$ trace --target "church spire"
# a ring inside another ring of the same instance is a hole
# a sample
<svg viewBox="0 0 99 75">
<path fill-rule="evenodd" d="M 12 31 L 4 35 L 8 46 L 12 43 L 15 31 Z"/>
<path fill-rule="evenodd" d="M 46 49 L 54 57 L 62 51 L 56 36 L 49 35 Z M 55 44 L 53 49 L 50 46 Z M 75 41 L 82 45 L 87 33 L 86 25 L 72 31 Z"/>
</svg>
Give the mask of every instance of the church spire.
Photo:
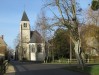
<svg viewBox="0 0 99 75">
<path fill-rule="evenodd" d="M 29 20 L 25 11 L 24 10 L 23 15 L 21 21 L 29 21 Z"/>
</svg>

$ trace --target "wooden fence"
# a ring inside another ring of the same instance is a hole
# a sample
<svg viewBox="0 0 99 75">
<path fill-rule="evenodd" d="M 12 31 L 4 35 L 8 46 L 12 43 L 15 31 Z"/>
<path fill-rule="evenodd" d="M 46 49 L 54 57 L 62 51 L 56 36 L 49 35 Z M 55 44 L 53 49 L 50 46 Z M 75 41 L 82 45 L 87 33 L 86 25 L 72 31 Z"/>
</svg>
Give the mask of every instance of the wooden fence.
<svg viewBox="0 0 99 75">
<path fill-rule="evenodd" d="M 53 63 L 62 63 L 73 64 L 77 64 L 78 63 L 77 59 L 70 59 L 72 60 L 68 59 L 60 59 L 58 60 L 54 60 Z M 99 59 L 86 59 L 83 61 L 87 64 L 99 64 Z"/>
</svg>

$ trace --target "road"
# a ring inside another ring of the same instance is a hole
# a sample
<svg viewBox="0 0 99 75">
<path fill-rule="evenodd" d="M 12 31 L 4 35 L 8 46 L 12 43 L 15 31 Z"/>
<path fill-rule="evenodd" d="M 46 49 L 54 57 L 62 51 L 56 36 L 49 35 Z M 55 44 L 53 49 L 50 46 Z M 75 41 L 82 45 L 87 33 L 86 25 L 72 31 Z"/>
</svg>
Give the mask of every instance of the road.
<svg viewBox="0 0 99 75">
<path fill-rule="evenodd" d="M 63 64 L 39 64 L 41 63 L 36 64 L 32 62 L 23 62 L 13 61 L 11 66 L 10 64 L 7 71 L 8 72 L 4 75 L 86 75 L 86 74 L 75 72 L 70 71 L 62 69 L 65 67 L 69 65 Z"/>
</svg>

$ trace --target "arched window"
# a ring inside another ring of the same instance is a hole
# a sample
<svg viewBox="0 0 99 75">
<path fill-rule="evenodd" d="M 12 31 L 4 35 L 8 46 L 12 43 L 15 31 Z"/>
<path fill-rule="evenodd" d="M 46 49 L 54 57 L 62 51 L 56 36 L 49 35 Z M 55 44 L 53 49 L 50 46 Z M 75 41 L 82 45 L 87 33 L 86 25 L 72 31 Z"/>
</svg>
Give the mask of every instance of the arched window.
<svg viewBox="0 0 99 75">
<path fill-rule="evenodd" d="M 32 52 L 35 52 L 35 47 L 36 46 L 32 45 Z"/>
<path fill-rule="evenodd" d="M 42 48 L 40 44 L 38 45 L 37 46 L 37 52 L 42 52 Z"/>
</svg>

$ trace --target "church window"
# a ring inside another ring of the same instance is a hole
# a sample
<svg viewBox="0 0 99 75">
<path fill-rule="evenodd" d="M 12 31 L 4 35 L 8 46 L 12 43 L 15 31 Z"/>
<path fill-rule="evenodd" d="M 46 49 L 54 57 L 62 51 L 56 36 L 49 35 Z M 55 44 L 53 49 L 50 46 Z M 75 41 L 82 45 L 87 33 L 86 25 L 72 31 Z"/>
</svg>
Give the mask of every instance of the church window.
<svg viewBox="0 0 99 75">
<path fill-rule="evenodd" d="M 33 44 L 32 47 L 32 52 L 35 52 L 35 48 Z"/>
<path fill-rule="evenodd" d="M 29 46 L 30 52 L 32 50 L 32 46 L 30 44 Z"/>
<path fill-rule="evenodd" d="M 24 27 L 27 27 L 27 23 L 24 23 Z"/>
<path fill-rule="evenodd" d="M 42 52 L 42 48 L 40 44 L 38 45 L 37 46 L 37 52 Z"/>
</svg>

